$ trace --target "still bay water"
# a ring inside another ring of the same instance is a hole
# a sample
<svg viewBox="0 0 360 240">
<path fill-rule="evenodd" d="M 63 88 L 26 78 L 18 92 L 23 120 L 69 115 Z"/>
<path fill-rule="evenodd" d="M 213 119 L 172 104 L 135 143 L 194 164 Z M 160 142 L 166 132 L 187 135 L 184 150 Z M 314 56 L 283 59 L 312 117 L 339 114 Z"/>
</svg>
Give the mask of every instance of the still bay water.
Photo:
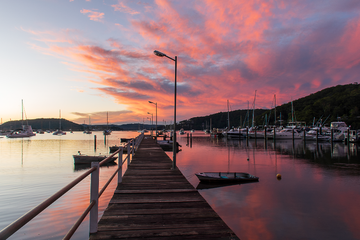
<svg viewBox="0 0 360 240">
<path fill-rule="evenodd" d="M 177 155 L 177 165 L 183 174 L 194 187 L 198 188 L 200 193 L 231 229 L 242 239 L 360 239 L 360 169 L 338 165 L 333 163 L 351 163 L 360 164 L 359 155 L 360 146 L 353 144 L 348 146 L 341 143 L 332 144 L 296 141 L 233 140 L 213 139 L 199 131 L 192 134 L 194 138 L 190 139 L 183 135 L 177 137 L 182 149 Z M 79 152 L 90 155 L 108 154 L 109 146 L 119 144 L 120 138 L 135 137 L 138 132 L 128 132 L 114 132 L 105 139 L 101 132 L 92 132 L 98 137 L 94 148 L 94 135 L 86 135 L 80 132 L 68 133 L 64 136 L 54 136 L 50 134 L 37 135 L 29 139 L 0 139 L 0 230 L 43 201 L 87 170 L 74 168 L 72 155 Z M 61 239 L 70 228 L 89 203 L 89 178 L 87 178 L 8 239 Z M 211 188 L 200 184 L 194 173 L 205 171 L 228 171 L 247 172 L 260 178 L 259 182 Z M 106 207 L 116 187 L 116 181 L 113 181 L 100 199 L 100 216 Z M 100 188 L 104 185 L 117 166 L 101 167 L 100 174 Z M 72 239 L 88 239 L 88 217 L 81 225 Z M 281 180 L 276 179 L 276 174 L 281 174 Z M 173 152 L 167 152 L 171 158 Z"/>
</svg>

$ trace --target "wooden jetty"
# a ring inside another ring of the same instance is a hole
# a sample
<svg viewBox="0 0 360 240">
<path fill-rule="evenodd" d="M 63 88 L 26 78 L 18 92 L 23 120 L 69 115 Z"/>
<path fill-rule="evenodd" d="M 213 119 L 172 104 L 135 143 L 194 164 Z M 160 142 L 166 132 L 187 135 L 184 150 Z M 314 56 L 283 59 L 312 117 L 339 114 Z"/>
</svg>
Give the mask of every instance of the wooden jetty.
<svg viewBox="0 0 360 240">
<path fill-rule="evenodd" d="M 101 219 L 98 226 L 98 232 L 90 235 L 90 240 L 103 239 L 225 239 L 239 239 L 235 234 L 223 221 L 198 192 L 186 179 L 178 169 L 171 169 L 172 165 L 172 161 L 154 140 L 149 137 L 145 137 L 140 145 L 127 170 L 123 177 L 123 181 L 118 185 L 114 195 L 110 202 Z"/>
</svg>

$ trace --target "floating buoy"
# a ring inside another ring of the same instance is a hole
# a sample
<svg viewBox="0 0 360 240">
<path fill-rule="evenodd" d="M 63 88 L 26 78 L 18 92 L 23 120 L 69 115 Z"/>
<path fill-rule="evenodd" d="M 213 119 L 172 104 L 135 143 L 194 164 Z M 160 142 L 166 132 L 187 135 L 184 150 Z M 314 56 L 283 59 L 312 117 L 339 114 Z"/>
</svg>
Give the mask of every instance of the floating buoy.
<svg viewBox="0 0 360 240">
<path fill-rule="evenodd" d="M 247 161 L 249 161 L 249 158 L 247 158 Z"/>
<path fill-rule="evenodd" d="M 278 180 L 281 180 L 281 174 L 277 174 L 276 177 Z"/>
</svg>

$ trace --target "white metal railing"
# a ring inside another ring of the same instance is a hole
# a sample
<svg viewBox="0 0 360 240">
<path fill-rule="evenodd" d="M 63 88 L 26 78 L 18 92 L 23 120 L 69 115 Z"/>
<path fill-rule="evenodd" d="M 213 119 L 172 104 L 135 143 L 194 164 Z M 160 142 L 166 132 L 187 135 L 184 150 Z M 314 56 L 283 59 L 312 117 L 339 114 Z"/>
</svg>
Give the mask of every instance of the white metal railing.
<svg viewBox="0 0 360 240">
<path fill-rule="evenodd" d="M 119 147 L 119 149 L 99 163 L 100 162 L 92 162 L 90 169 L 74 180 L 50 197 L 9 225 L 0 231 L 0 239 L 6 239 L 17 231 L 63 195 L 79 183 L 89 175 L 91 174 L 90 203 L 83 213 L 78 219 L 68 232 L 63 239 L 70 239 L 90 211 L 90 233 L 94 233 L 97 232 L 98 222 L 98 200 L 107 187 L 115 176 L 118 173 L 118 183 L 122 183 L 122 167 L 126 160 L 129 167 L 130 161 L 130 156 L 133 157 L 140 144 L 144 137 L 144 133 L 141 133 L 140 135 L 133 139 L 125 145 L 127 148 L 127 155 L 123 161 L 123 147 Z M 99 167 L 105 164 L 116 154 L 118 154 L 118 167 L 100 191 L 99 190 Z"/>
</svg>

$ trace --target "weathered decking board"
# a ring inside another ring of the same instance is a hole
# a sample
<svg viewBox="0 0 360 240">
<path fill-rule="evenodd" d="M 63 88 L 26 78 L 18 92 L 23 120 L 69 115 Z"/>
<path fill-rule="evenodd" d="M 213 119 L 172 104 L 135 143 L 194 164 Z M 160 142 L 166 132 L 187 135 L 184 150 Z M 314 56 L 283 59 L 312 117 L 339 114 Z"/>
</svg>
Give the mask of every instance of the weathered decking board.
<svg viewBox="0 0 360 240">
<path fill-rule="evenodd" d="M 217 239 L 238 239 L 234 233 L 222 220 L 198 192 L 186 179 L 178 169 L 172 170 L 172 161 L 160 147 L 149 137 L 143 140 L 131 163 L 123 177 L 123 182 L 119 184 L 112 198 L 99 223 L 98 232 L 90 235 L 90 240 L 105 239 Z"/>
</svg>

